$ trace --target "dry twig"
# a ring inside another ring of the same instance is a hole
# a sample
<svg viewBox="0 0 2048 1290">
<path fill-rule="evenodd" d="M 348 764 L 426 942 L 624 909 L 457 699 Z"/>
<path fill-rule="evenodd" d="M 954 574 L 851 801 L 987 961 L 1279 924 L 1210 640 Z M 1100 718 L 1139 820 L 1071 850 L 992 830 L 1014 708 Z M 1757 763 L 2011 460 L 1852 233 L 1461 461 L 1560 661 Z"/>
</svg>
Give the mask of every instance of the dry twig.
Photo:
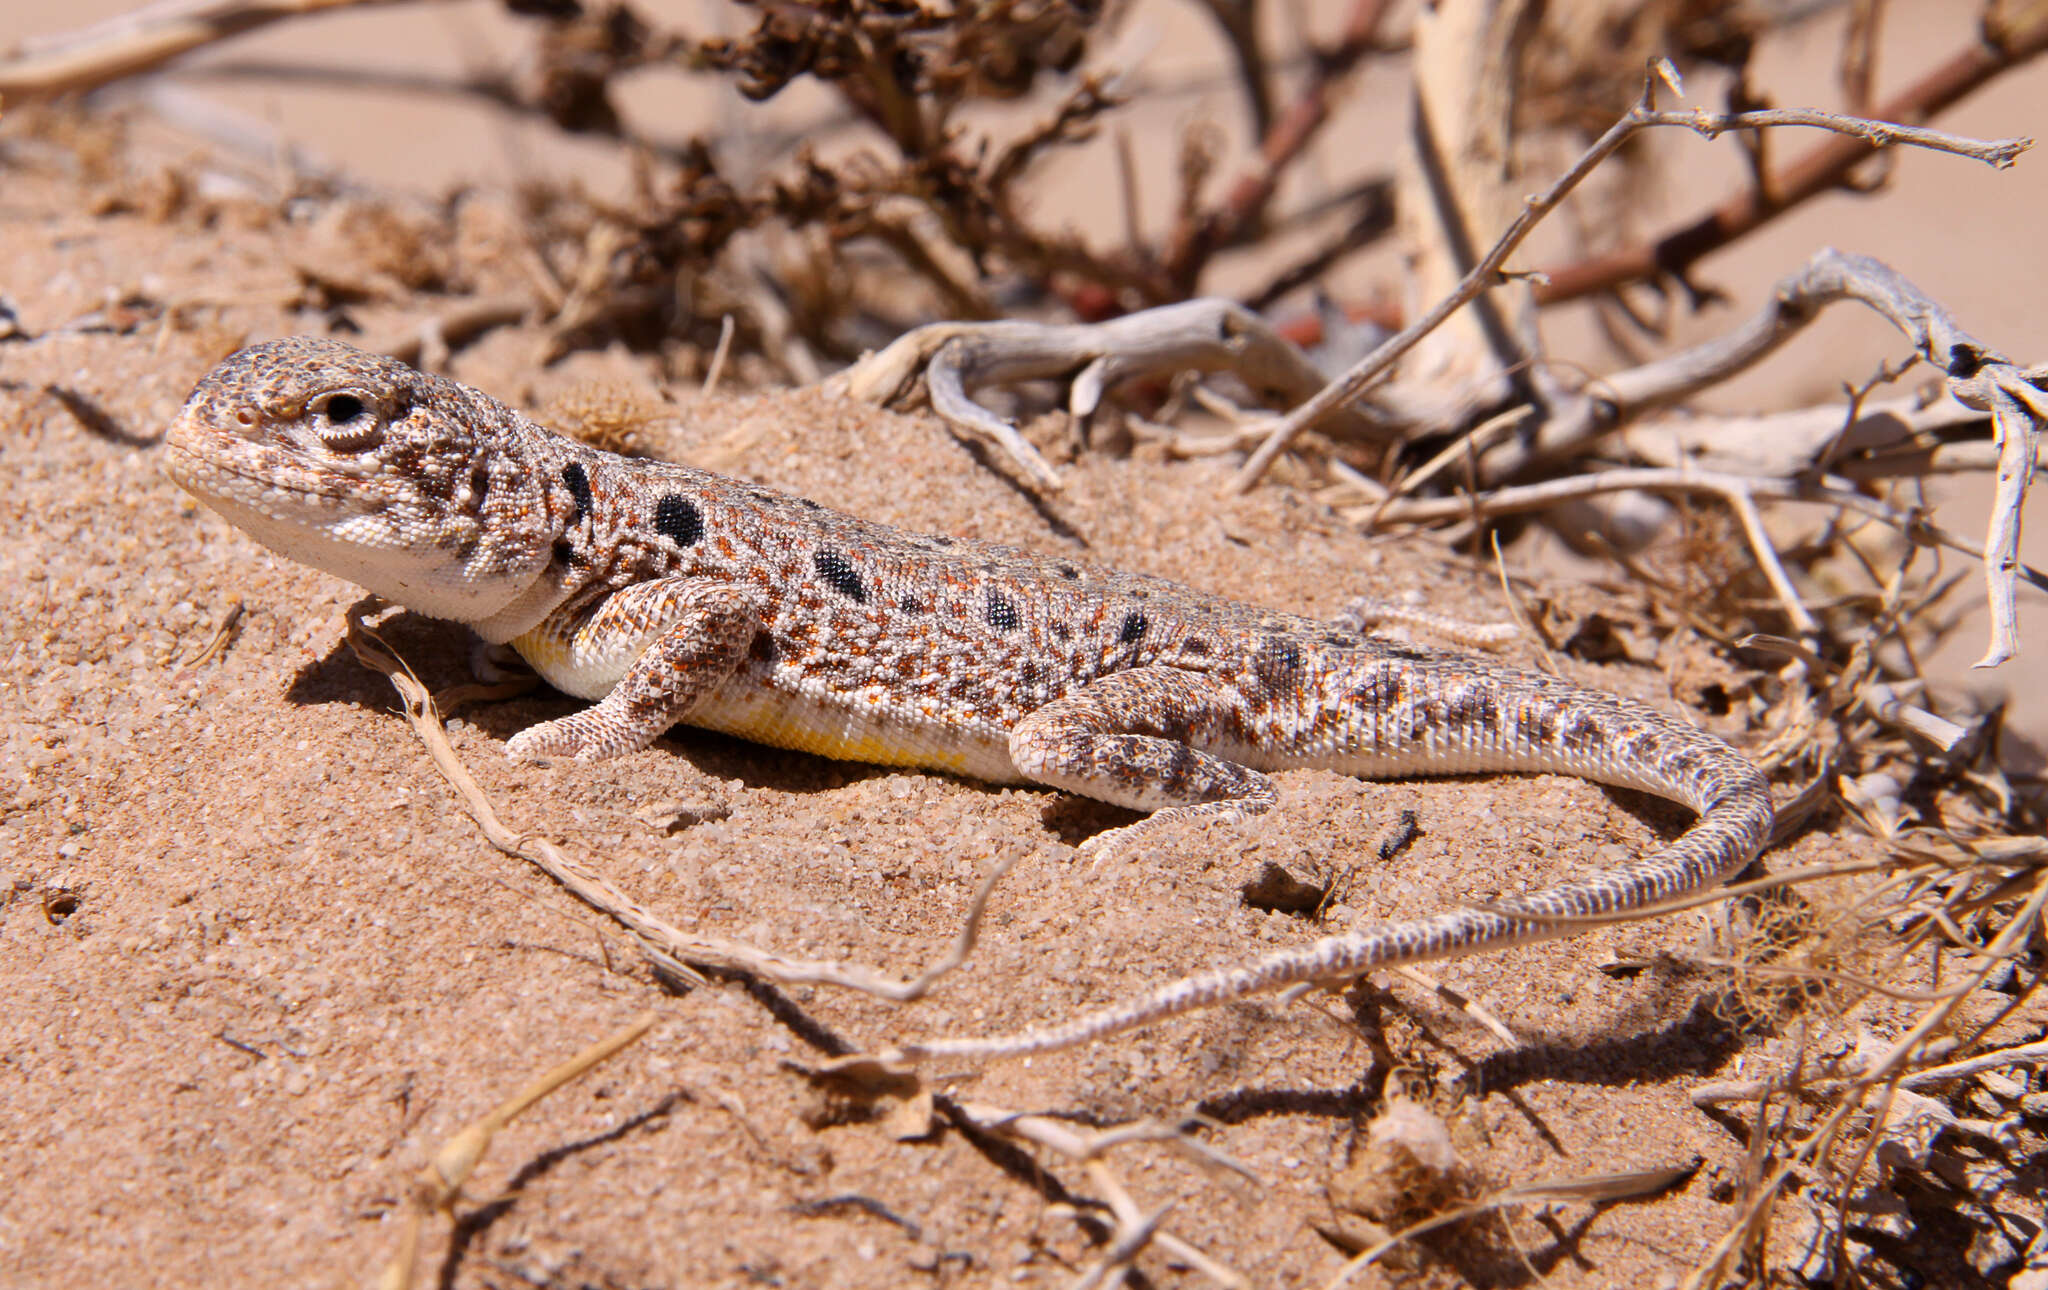
<svg viewBox="0 0 2048 1290">
<path fill-rule="evenodd" d="M 1764 177 L 1747 190 L 1651 242 L 1544 270 L 1536 287 L 1537 300 L 1547 306 L 1614 289 L 1628 283 L 1668 277 L 1685 286 L 1689 268 L 1706 255 L 1732 243 L 1817 196 L 1847 187 L 1853 170 L 1883 146 L 1877 140 L 1846 134 L 1829 140 Z M 2025 64 L 2048 47 L 2048 12 L 2037 5 L 1988 5 L 1984 21 L 1965 46 L 1909 87 L 1870 110 L 1866 115 L 1889 121 L 1922 121 L 1940 113 L 2001 74 Z"/>
<path fill-rule="evenodd" d="M 905 406 L 922 393 L 950 424 L 998 445 L 1029 478 L 1046 489 L 1062 488 L 1058 475 L 1013 425 L 968 397 L 972 387 L 1053 377 L 1070 381 L 1069 412 L 1084 422 L 1115 384 L 1145 376 L 1194 370 L 1230 372 L 1261 397 L 1286 406 L 1319 387 L 1323 379 L 1302 353 L 1249 311 L 1227 300 L 1202 299 L 1156 308 L 1098 324 L 1057 326 L 1024 322 L 942 323 L 915 329 L 831 379 L 829 389 L 864 402 Z"/>
<path fill-rule="evenodd" d="M 723 938 L 684 933 L 622 893 L 610 880 L 537 836 L 508 829 L 450 746 L 439 715 L 439 701 L 361 619 L 350 617 L 348 643 L 363 665 L 384 675 L 400 695 L 408 718 L 439 772 L 460 797 L 465 809 L 494 848 L 535 866 L 582 901 L 629 931 L 649 959 L 686 980 L 701 981 L 690 962 L 713 963 L 785 984 L 829 984 L 903 1003 L 923 996 L 936 981 L 965 962 L 974 947 L 988 899 L 1009 865 L 1000 862 L 981 884 L 969 906 L 960 932 L 948 953 L 916 977 L 901 981 L 866 967 L 825 960 L 791 959 Z"/>
<path fill-rule="evenodd" d="M 1725 131 L 1789 125 L 1813 126 L 1860 138 L 1880 147 L 1903 143 L 1975 159 L 2002 168 L 2032 144 L 2030 139 L 1975 140 L 1937 131 L 1809 111 L 1717 114 L 1654 110 L 1654 82 L 1650 82 L 1633 110 L 1623 116 L 1547 189 L 1527 199 L 1524 209 L 1452 291 L 1422 316 L 1274 424 L 1268 438 L 1229 483 L 1227 492 L 1241 493 L 1252 487 L 1297 434 L 1353 401 L 1402 356 L 1462 308 L 1502 281 L 1505 262 L 1534 228 L 1594 169 L 1639 131 L 1656 126 L 1681 126 L 1710 137 Z"/>
<path fill-rule="evenodd" d="M 412 0 L 163 0 L 62 36 L 27 43 L 14 57 L 0 62 L 0 94 L 10 99 L 30 100 L 86 91 L 119 79 L 153 69 L 187 52 L 285 19 L 344 8 L 394 5 Z"/>
<path fill-rule="evenodd" d="M 1134 1124 L 1090 1134 L 1048 1116 L 1019 1113 L 979 1103 L 960 1103 L 954 1108 L 959 1117 L 980 1131 L 1003 1135 L 1044 1146 L 1082 1164 L 1105 1200 L 1115 1224 L 1111 1246 L 1074 1284 L 1074 1288 L 1120 1284 L 1129 1265 L 1148 1245 L 1157 1244 L 1166 1254 L 1191 1266 L 1218 1285 L 1236 1290 L 1250 1284 L 1242 1275 L 1161 1227 L 1165 1208 L 1148 1214 L 1141 1210 L 1103 1157 L 1110 1149 L 1135 1141 L 1164 1141 L 1186 1149 L 1205 1162 L 1224 1166 L 1256 1181 L 1248 1169 L 1178 1131 L 1151 1124 Z"/>
</svg>

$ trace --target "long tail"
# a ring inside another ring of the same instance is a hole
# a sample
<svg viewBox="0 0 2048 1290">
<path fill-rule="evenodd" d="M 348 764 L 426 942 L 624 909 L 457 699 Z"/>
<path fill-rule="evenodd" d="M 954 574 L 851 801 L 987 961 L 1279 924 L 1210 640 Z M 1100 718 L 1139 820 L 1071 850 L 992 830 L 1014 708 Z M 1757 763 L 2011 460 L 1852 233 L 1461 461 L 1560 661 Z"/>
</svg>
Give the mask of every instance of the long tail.
<svg viewBox="0 0 2048 1290">
<path fill-rule="evenodd" d="M 1490 667 L 1439 669 L 1408 662 L 1406 677 L 1422 681 L 1413 704 L 1379 733 L 1383 754 L 1361 768 L 1370 775 L 1444 773 L 1483 769 L 1546 770 L 1644 789 L 1699 812 L 1695 826 L 1666 847 L 1637 862 L 1534 893 L 1502 899 L 1485 910 L 1458 910 L 1407 922 L 1378 924 L 1271 955 L 1247 965 L 1192 975 L 1066 1023 L 1006 1036 L 931 1039 L 907 1044 L 884 1055 L 893 1060 L 998 1060 L 1067 1048 L 1184 1013 L 1299 983 L 1351 979 L 1369 970 L 1481 952 L 1579 933 L 1584 919 L 1627 913 L 1712 887 L 1753 860 L 1771 833 L 1774 812 L 1764 778 L 1727 744 L 1644 705 L 1547 679 Z M 1492 703 L 1484 723 L 1470 720 L 1474 686 Z"/>
</svg>

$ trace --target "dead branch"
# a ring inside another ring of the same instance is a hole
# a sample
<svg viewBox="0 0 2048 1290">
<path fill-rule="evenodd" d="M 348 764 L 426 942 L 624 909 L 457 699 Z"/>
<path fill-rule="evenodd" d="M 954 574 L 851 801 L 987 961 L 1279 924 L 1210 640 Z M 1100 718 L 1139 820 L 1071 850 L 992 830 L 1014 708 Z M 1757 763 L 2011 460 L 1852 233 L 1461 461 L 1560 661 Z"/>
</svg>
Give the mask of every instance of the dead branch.
<svg viewBox="0 0 2048 1290">
<path fill-rule="evenodd" d="M 1070 380 L 1069 411 L 1084 423 L 1111 387 L 1123 381 L 1190 370 L 1228 371 L 1269 404 L 1291 406 L 1321 386 L 1323 378 L 1298 348 L 1276 334 L 1257 315 L 1226 299 L 1201 299 L 1139 312 L 1098 324 L 1055 325 L 1024 322 L 942 323 L 915 329 L 832 378 L 828 388 L 845 397 L 892 406 L 914 405 L 922 394 L 950 425 L 998 445 L 1029 478 L 1048 490 L 1063 487 L 1057 475 L 1014 425 L 968 397 L 973 388 L 1048 378 Z"/>
<path fill-rule="evenodd" d="M 166 0 L 79 30 L 25 45 L 14 57 L 0 62 L 0 95 L 25 101 L 85 91 L 159 66 L 182 54 L 286 19 L 344 8 L 396 5 L 413 0 Z"/>
<path fill-rule="evenodd" d="M 1897 1087 L 1913 1091 L 1926 1089 L 1948 1081 L 2010 1066 L 2030 1066 L 2048 1059 L 2048 1041 L 2038 1041 L 1912 1071 L 1898 1079 Z M 1720 1080 L 1696 1086 L 1689 1095 L 1693 1104 L 1703 1107 L 1741 1101 L 1753 1101 L 1785 1085 L 1781 1079 Z M 1803 1090 L 1817 1094 L 1836 1090 L 1867 1074 L 1867 1064 L 1859 1060 L 1835 1078 L 1803 1084 Z"/>
<path fill-rule="evenodd" d="M 1298 433 L 1357 398 L 1372 381 L 1465 305 L 1498 283 L 1507 258 L 1564 197 L 1635 133 L 1656 126 L 1682 126 L 1709 136 L 1729 130 L 1793 124 L 1838 131 L 1881 146 L 1904 143 L 1977 159 L 2002 168 L 2032 144 L 2028 139 L 1981 141 L 1924 129 L 1816 112 L 1776 112 L 1715 115 L 1702 112 L 1661 112 L 1654 110 L 1654 83 L 1647 83 L 1636 107 L 1622 117 L 1545 191 L 1528 199 L 1522 212 L 1449 295 L 1310 399 L 1276 422 L 1268 438 L 1227 485 L 1228 494 L 1247 492 Z"/>
<path fill-rule="evenodd" d="M 1543 509 L 1560 501 L 1632 489 L 1674 493 L 1747 493 L 1751 498 L 1828 504 L 1874 518 L 1910 537 L 1920 535 L 1983 561 L 1985 550 L 1924 520 L 1848 487 L 1844 481 L 1760 477 L 1684 468 L 1623 468 L 1498 490 L 1480 496 L 1413 500 L 1372 512 L 1383 523 L 1427 523 L 1456 518 L 1488 518 Z M 2020 564 L 2013 573 L 2033 585 L 2048 591 L 2048 574 Z"/>
<path fill-rule="evenodd" d="M 1892 269 L 1877 260 L 1827 249 L 1778 283 L 1769 301 L 1751 320 L 1726 335 L 1672 356 L 1602 379 L 1591 397 L 1581 393 L 1534 432 L 1490 448 L 1476 448 L 1481 485 L 1495 484 L 1572 453 L 1650 409 L 1719 382 L 1770 354 L 1833 302 L 1856 301 L 1885 317 L 1912 343 L 1916 354 L 1945 375 L 1950 393 L 1961 406 L 1991 413 L 1997 449 L 1997 490 L 1983 554 L 1992 620 L 1990 642 L 1977 667 L 1993 667 L 2017 653 L 2016 588 L 2020 515 L 2042 445 L 2041 427 L 2048 413 L 2040 388 L 2048 374 L 2022 369 L 1960 327 L 1945 309 Z M 1694 491 L 1722 491 L 1751 531 L 1760 564 L 1783 596 L 1786 586 L 1738 495 L 1760 495 L 1758 475 L 1741 486 L 1727 473 L 1705 472 L 1723 483 L 1690 485 Z M 1448 510 L 1434 503 L 1386 502 L 1374 513 L 1379 520 L 1437 518 L 1490 512 L 1485 502 L 1456 500 Z M 1837 450 L 1833 439 L 1814 444 L 1815 455 L 1779 476 L 1782 481 L 1816 475 L 1821 454 Z M 1522 500 L 1540 494 L 1519 489 L 1509 491 Z M 1612 482 L 1613 471 L 1595 478 Z"/>
<path fill-rule="evenodd" d="M 1817 196 L 1846 186 L 1850 172 L 1882 146 L 1874 140 L 1845 135 L 1825 142 L 1767 177 L 1763 182 L 1651 242 L 1544 270 L 1535 292 L 1540 304 L 1555 304 L 1614 289 L 1627 283 L 1669 277 L 1683 284 L 1692 264 Z M 2020 66 L 2048 48 L 2048 13 L 2037 6 L 2016 21 L 2003 14 L 2004 6 L 1993 6 L 1975 40 L 1920 80 L 1875 108 L 1870 116 L 1889 121 L 1921 121 L 1934 116 L 2002 74 Z"/>
</svg>

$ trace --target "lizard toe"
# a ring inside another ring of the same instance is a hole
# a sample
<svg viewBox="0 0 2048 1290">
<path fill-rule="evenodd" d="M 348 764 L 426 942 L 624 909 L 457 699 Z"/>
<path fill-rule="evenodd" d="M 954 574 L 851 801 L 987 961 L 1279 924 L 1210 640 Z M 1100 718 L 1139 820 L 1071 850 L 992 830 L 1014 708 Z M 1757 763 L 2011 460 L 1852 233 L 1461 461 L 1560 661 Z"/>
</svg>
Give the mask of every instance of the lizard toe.
<svg viewBox="0 0 2048 1290">
<path fill-rule="evenodd" d="M 571 757 L 581 760 L 592 760 L 597 754 L 589 738 L 574 716 L 540 723 L 514 734 L 506 743 L 505 750 L 509 760 L 529 762 L 559 757 Z"/>
</svg>

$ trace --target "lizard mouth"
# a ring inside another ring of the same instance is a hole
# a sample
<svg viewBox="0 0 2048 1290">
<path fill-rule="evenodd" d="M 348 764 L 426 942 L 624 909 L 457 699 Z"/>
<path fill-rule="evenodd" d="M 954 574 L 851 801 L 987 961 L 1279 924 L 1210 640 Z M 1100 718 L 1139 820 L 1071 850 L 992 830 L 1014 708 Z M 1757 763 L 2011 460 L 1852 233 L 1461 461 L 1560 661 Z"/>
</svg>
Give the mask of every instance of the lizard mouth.
<svg viewBox="0 0 2048 1290">
<path fill-rule="evenodd" d="M 345 482 L 302 462 L 291 453 L 269 445 L 251 442 L 182 418 L 172 426 L 164 441 L 171 453 L 166 468 L 173 481 L 204 500 L 230 500 L 247 504 L 252 492 L 258 496 L 283 494 L 305 502 L 330 504 L 324 509 L 343 507 L 360 499 Z"/>
</svg>

